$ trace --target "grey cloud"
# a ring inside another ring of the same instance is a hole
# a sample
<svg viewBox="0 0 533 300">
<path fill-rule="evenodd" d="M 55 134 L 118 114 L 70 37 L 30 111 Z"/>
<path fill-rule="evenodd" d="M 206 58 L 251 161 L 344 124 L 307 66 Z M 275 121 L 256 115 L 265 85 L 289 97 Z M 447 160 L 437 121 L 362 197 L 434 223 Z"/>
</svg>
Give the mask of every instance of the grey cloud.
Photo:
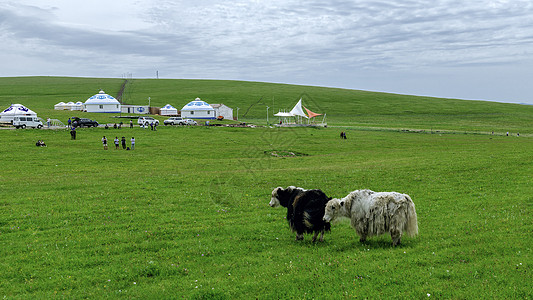
<svg viewBox="0 0 533 300">
<path fill-rule="evenodd" d="M 144 6 L 151 6 L 139 18 L 152 25 L 141 30 L 99 30 L 57 22 L 54 18 L 57 9 L 44 9 L 16 4 L 0 5 L 0 35 L 7 41 L 6 51 L 16 52 L 21 45 L 33 45 L 22 50 L 29 55 L 57 58 L 62 55 L 73 60 L 92 58 L 116 68 L 137 68 L 145 73 L 152 66 L 162 66 L 177 77 L 231 78 L 270 81 L 279 81 L 284 78 L 299 78 L 313 82 L 320 78 L 329 83 L 334 74 L 342 74 L 346 77 L 354 76 L 358 71 L 376 74 L 383 72 L 402 72 L 414 70 L 444 69 L 518 64 L 530 61 L 533 38 L 533 2 L 522 0 L 507 1 L 411 0 L 406 1 L 394 0 L 371 1 L 365 0 L 297 1 L 293 0 L 251 1 L 204 0 L 189 4 L 183 1 L 157 0 L 144 0 Z M 349 82 L 346 78 L 338 82 Z"/>
</svg>

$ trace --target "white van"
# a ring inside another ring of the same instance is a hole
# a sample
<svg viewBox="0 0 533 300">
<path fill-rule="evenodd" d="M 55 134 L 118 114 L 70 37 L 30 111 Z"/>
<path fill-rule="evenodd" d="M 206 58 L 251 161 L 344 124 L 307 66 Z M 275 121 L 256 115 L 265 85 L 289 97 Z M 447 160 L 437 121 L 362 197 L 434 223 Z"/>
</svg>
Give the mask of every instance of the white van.
<svg viewBox="0 0 533 300">
<path fill-rule="evenodd" d="M 41 129 L 43 126 L 43 124 L 39 117 L 27 117 L 17 116 L 13 118 L 13 126 L 18 129 L 18 128 L 22 128 L 23 129 L 27 127 L 29 127 Z"/>
</svg>

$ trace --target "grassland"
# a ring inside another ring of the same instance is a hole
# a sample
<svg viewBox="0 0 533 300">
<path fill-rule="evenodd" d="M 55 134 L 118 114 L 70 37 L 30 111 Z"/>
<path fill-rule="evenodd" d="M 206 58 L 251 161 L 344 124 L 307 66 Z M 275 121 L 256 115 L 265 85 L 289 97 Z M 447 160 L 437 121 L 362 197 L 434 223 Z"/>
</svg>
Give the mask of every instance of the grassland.
<svg viewBox="0 0 533 300">
<path fill-rule="evenodd" d="M 321 104 L 328 113 L 329 128 L 309 129 L 182 127 L 159 127 L 156 132 L 144 129 L 80 129 L 76 141 L 65 130 L 0 130 L 0 154 L 2 161 L 0 181 L 0 297 L 15 298 L 191 298 L 206 299 L 261 298 L 531 298 L 532 194 L 533 140 L 530 136 L 533 117 L 530 107 L 506 104 L 374 94 L 378 101 L 366 92 L 251 83 L 197 81 L 188 92 L 184 81 L 135 80 L 130 102 L 145 98 L 152 85 L 155 105 L 173 104 L 170 90 L 176 90 L 176 97 L 216 97 L 229 106 L 256 103 L 262 93 L 289 107 L 301 95 Z M 291 185 L 322 189 L 330 196 L 341 197 L 358 188 L 409 193 L 414 199 L 419 219 L 420 236 L 403 240 L 403 245 L 392 249 L 389 236 L 377 237 L 362 245 L 347 222 L 334 224 L 324 243 L 296 242 L 284 219 L 285 210 L 267 207 L 272 188 Z M 50 108 L 57 102 L 83 96 L 83 90 L 97 84 L 111 94 L 120 87 L 121 80 L 61 78 L 12 78 L 0 80 L 0 100 L 16 99 L 46 117 L 68 118 L 70 112 L 57 112 Z M 136 136 L 136 150 L 103 150 L 101 136 Z M 256 105 L 250 109 L 247 121 L 263 123 L 265 110 Z M 404 128 L 427 129 L 435 122 L 441 125 L 432 129 L 450 130 L 448 134 L 400 130 Z M 298 152 L 305 155 L 282 158 L 269 155 L 273 150 Z M 349 109 L 359 106 L 362 112 L 350 114 L 345 109 L 335 106 L 354 97 Z M 339 140 L 337 124 L 347 129 L 348 140 Z M 505 131 L 523 132 L 522 137 L 500 135 Z M 36 139 L 44 139 L 48 148 L 34 147 Z M 252 90 L 256 93 L 248 99 L 238 98 Z M 94 115 L 99 119 L 113 121 L 111 116 Z M 499 135 L 482 134 L 495 129 Z M 447 113 L 443 108 L 452 102 Z"/>
</svg>

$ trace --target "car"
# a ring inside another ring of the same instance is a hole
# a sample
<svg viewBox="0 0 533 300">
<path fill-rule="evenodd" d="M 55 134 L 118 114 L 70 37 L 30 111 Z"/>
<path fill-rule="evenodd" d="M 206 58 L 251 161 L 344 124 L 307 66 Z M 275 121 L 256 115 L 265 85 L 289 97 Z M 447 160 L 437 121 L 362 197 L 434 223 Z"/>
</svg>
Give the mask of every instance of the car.
<svg viewBox="0 0 533 300">
<path fill-rule="evenodd" d="M 165 120 L 164 121 L 164 125 L 185 125 L 185 120 L 184 120 L 180 117 L 170 117 L 169 119 Z"/>
<path fill-rule="evenodd" d="M 41 129 L 43 126 L 43 124 L 39 117 L 27 117 L 17 116 L 13 118 L 13 126 L 18 129 L 20 128 L 25 129 L 23 128 L 29 127 Z"/>
<path fill-rule="evenodd" d="M 185 119 L 184 122 L 185 125 L 197 125 L 197 122 L 191 119 Z"/>
<path fill-rule="evenodd" d="M 97 121 L 86 118 L 74 118 L 72 122 L 72 126 L 75 127 L 98 127 L 99 123 Z"/>
<path fill-rule="evenodd" d="M 159 121 L 158 120 L 153 118 L 154 117 L 139 117 L 138 120 L 138 124 L 141 125 L 149 126 L 152 123 L 159 125 Z"/>
</svg>

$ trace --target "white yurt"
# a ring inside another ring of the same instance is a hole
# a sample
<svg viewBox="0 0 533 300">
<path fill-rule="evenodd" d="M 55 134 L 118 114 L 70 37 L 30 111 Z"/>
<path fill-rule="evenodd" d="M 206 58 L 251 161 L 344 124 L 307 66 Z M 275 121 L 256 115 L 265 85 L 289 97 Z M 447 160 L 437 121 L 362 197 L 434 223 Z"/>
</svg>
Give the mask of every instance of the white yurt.
<svg viewBox="0 0 533 300">
<path fill-rule="evenodd" d="M 169 104 L 166 105 L 160 109 L 160 115 L 176 115 L 178 114 L 178 110 L 176 108 Z"/>
<path fill-rule="evenodd" d="M 181 118 L 207 119 L 214 119 L 216 118 L 215 114 L 215 110 L 207 103 L 199 98 L 194 99 L 196 100 L 190 102 L 183 107 L 181 111 Z"/>
<path fill-rule="evenodd" d="M 55 103 L 54 108 L 56 110 L 62 110 L 66 109 L 66 104 L 64 102 L 60 102 L 56 104 Z"/>
<path fill-rule="evenodd" d="M 110 113 L 121 113 L 121 106 L 120 102 L 113 97 L 107 94 L 102 90 L 99 93 L 91 97 L 86 101 L 84 105 L 87 112 Z"/>
<path fill-rule="evenodd" d="M 82 111 L 84 108 L 84 103 L 80 101 L 79 101 L 77 102 L 76 102 L 73 108 L 70 109 L 73 110 Z"/>
<path fill-rule="evenodd" d="M 14 117 L 17 116 L 31 116 L 36 117 L 37 115 L 35 112 L 21 104 L 12 104 L 12 105 L 0 113 L 0 123 L 10 123 L 12 122 Z"/>
<path fill-rule="evenodd" d="M 69 110 L 75 110 L 75 103 L 71 101 L 67 103 L 66 104 L 66 109 Z"/>
</svg>

